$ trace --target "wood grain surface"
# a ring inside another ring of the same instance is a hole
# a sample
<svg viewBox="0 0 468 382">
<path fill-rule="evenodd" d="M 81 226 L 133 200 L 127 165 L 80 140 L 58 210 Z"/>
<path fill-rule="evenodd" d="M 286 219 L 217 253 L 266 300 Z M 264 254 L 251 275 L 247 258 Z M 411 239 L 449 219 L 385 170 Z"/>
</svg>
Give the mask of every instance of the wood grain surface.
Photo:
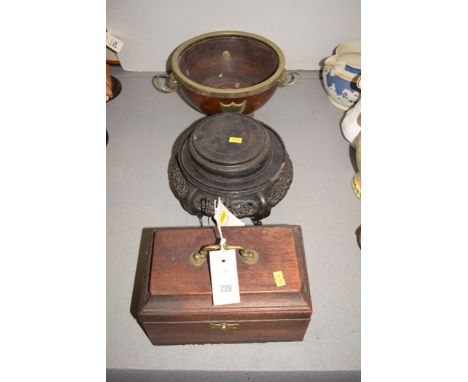
<svg viewBox="0 0 468 382">
<path fill-rule="evenodd" d="M 139 321 L 154 344 L 224 342 L 255 342 L 289 340 L 301 340 L 305 333 L 312 311 L 309 288 L 300 226 L 279 225 L 275 226 L 223 227 L 223 233 L 229 244 L 256 250 L 260 255 L 260 261 L 254 265 L 247 265 L 238 261 L 237 266 L 241 299 L 241 303 L 218 306 L 212 305 L 212 298 L 209 267 L 207 263 L 197 268 L 190 264 L 189 256 L 203 246 L 217 242 L 214 228 L 167 228 L 155 229 L 152 244 L 148 251 L 146 276 L 142 283 L 142 290 L 138 316 Z M 239 323 L 239 327 L 233 331 L 228 330 L 212 329 L 208 324 L 214 322 L 225 323 L 232 322 Z M 285 286 L 278 287 L 273 276 L 273 272 L 281 271 L 286 282 Z M 232 332 L 238 333 L 233 338 Z"/>
</svg>

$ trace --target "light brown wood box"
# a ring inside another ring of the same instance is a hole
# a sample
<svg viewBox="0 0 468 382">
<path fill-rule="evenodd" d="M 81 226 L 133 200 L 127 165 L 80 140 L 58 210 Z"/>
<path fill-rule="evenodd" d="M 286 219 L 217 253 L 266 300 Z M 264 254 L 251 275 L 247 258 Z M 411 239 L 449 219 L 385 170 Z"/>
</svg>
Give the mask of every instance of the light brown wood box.
<svg viewBox="0 0 468 382">
<path fill-rule="evenodd" d="M 137 317 L 140 324 L 154 345 L 251 342 L 290 341 L 302 341 L 311 318 L 312 309 L 301 228 L 295 225 L 277 225 L 271 226 L 223 227 L 223 233 L 230 245 L 237 245 L 256 250 L 261 257 L 256 265 L 247 265 L 238 260 L 237 265 L 241 303 L 213 306 L 208 262 L 196 268 L 189 261 L 190 255 L 199 250 L 202 246 L 216 243 L 216 237 L 213 227 L 201 228 L 155 228 L 153 239 L 148 249 L 141 289 Z M 286 285 L 277 287 L 273 273 L 282 271 Z"/>
</svg>

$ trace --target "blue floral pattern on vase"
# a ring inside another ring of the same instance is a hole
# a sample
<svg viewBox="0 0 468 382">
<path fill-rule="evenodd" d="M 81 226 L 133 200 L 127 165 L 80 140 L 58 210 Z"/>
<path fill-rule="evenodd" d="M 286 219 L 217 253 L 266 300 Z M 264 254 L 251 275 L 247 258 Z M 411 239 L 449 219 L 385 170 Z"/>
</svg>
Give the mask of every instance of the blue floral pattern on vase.
<svg viewBox="0 0 468 382">
<path fill-rule="evenodd" d="M 322 74 L 323 84 L 327 92 L 329 100 L 337 107 L 343 110 L 347 110 L 356 103 L 360 96 L 360 89 L 357 85 L 356 81 L 360 78 L 361 72 L 361 42 L 358 40 L 345 42 L 339 45 L 335 50 L 335 54 L 325 59 Z"/>
</svg>

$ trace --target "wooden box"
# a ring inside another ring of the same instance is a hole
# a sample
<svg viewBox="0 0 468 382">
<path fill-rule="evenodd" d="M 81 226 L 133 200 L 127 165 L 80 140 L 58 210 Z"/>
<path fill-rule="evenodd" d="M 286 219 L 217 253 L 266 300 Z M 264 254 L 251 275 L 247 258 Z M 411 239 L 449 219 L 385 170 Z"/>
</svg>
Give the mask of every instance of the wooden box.
<svg viewBox="0 0 468 382">
<path fill-rule="evenodd" d="M 153 239 L 148 249 L 140 295 L 137 319 L 154 345 L 251 342 L 286 341 L 301 341 L 305 335 L 312 313 L 310 294 L 300 226 L 277 225 L 271 226 L 228 227 L 222 229 L 228 245 L 237 245 L 254 250 L 260 255 L 257 264 L 249 265 L 242 262 L 237 251 L 237 266 L 241 303 L 213 306 L 211 284 L 208 262 L 198 266 L 193 265 L 190 257 L 202 247 L 216 242 L 214 227 L 200 228 L 158 228 L 154 230 Z M 273 272 L 281 271 L 285 282 L 285 286 L 278 286 Z"/>
</svg>

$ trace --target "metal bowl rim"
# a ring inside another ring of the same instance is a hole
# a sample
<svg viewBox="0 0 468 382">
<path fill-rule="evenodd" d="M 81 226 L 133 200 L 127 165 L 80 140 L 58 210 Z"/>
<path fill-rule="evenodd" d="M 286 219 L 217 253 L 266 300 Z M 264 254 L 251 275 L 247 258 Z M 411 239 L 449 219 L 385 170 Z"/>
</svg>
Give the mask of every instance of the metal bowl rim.
<svg viewBox="0 0 468 382">
<path fill-rule="evenodd" d="M 283 76 L 285 71 L 285 60 L 283 52 L 276 44 L 264 37 L 251 33 L 239 31 L 218 31 L 200 35 L 186 41 L 177 47 L 173 54 L 171 62 L 173 73 L 175 78 L 180 84 L 197 93 L 208 96 L 214 96 L 223 98 L 242 97 L 258 94 L 269 89 L 278 84 L 280 80 Z M 180 57 L 183 51 L 195 43 L 205 39 L 224 36 L 238 36 L 245 37 L 257 40 L 269 46 L 277 54 L 279 61 L 277 69 L 270 77 L 263 81 L 252 86 L 235 89 L 223 89 L 205 86 L 190 79 L 182 73 L 178 63 Z"/>
</svg>

